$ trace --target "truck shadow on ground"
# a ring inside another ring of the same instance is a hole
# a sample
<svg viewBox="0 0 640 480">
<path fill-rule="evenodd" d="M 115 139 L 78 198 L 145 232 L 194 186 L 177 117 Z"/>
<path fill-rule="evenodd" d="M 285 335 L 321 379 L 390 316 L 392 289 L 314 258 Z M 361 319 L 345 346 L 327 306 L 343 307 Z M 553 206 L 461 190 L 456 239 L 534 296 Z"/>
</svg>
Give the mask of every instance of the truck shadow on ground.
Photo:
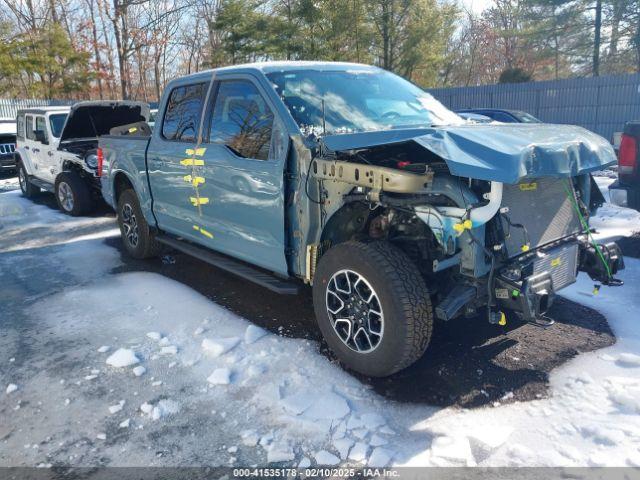
<svg viewBox="0 0 640 480">
<path fill-rule="evenodd" d="M 37 205 L 44 206 L 56 211 L 60 211 L 55 195 L 50 192 L 43 191 L 29 200 Z M 101 199 L 96 200 L 94 208 L 87 214 L 83 215 L 83 217 L 89 217 L 93 218 L 109 216 L 115 217 L 114 211 Z"/>
<path fill-rule="evenodd" d="M 548 375 L 551 370 L 582 352 L 592 351 L 614 344 L 615 338 L 604 317 L 595 311 L 559 297 L 548 315 L 557 323 L 547 329 L 525 323 L 518 319 L 511 319 L 505 327 L 490 325 L 483 316 L 436 323 L 430 346 L 424 356 L 412 366 L 388 378 L 376 379 L 353 374 L 384 397 L 397 401 L 443 406 L 479 407 L 497 402 L 504 403 L 542 398 L 548 395 Z M 146 271 L 159 273 L 189 286 L 203 295 L 239 315 L 279 335 L 319 341 L 322 354 L 334 359 L 324 343 L 316 326 L 309 288 L 297 296 L 280 296 L 185 255 L 173 252 L 160 259 L 136 262 L 122 252 L 123 266 L 113 272 Z M 123 252 L 120 238 L 110 238 L 105 242 Z"/>
</svg>

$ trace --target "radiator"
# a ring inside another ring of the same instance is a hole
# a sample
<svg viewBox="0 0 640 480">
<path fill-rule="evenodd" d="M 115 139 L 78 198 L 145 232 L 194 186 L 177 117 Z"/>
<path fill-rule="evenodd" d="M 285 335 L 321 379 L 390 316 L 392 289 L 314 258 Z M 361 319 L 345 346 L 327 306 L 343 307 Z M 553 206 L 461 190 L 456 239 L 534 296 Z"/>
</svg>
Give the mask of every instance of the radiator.
<svg viewBox="0 0 640 480">
<path fill-rule="evenodd" d="M 520 224 L 525 227 L 528 235 L 530 249 L 534 249 L 548 244 L 555 241 L 580 232 L 580 220 L 565 189 L 570 183 L 563 179 L 544 178 L 513 185 L 504 185 L 503 192 L 502 206 L 510 208 L 506 215 L 512 224 Z M 522 247 L 525 243 L 525 235 L 522 228 L 511 226 L 504 216 L 500 219 L 506 236 L 505 243 L 507 252 L 510 258 L 522 253 Z"/>
<path fill-rule="evenodd" d="M 557 291 L 575 282 L 577 275 L 579 247 L 577 243 L 566 245 L 549 250 L 539 254 L 538 258 L 533 263 L 533 273 L 536 274 L 546 271 L 550 272 L 553 284 L 553 289 Z"/>
</svg>

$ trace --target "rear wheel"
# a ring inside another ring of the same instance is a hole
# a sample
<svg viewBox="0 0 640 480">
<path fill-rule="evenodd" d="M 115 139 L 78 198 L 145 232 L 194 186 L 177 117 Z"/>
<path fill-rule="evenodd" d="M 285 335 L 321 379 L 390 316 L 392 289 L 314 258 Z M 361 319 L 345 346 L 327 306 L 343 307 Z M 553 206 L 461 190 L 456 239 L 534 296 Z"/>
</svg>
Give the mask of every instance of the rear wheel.
<svg viewBox="0 0 640 480">
<path fill-rule="evenodd" d="M 134 258 L 141 259 L 152 257 L 158 255 L 161 250 L 161 246 L 157 241 L 142 213 L 137 196 L 132 189 L 127 189 L 120 194 L 117 204 L 117 218 L 123 243 L 128 253 Z"/>
<path fill-rule="evenodd" d="M 87 213 L 93 208 L 93 203 L 89 187 L 78 173 L 71 171 L 60 173 L 56 179 L 54 192 L 60 210 L 67 214 L 74 216 L 79 216 Z"/>
<path fill-rule="evenodd" d="M 27 198 L 33 198 L 41 192 L 40 188 L 33 184 L 30 181 L 24 165 L 20 161 L 18 168 L 18 175 L 19 185 L 23 195 Z"/>
<path fill-rule="evenodd" d="M 380 377 L 390 375 L 408 366 L 422 356 L 430 340 L 433 322 L 433 310 L 428 290 L 422 277 L 415 266 L 403 252 L 387 242 L 362 243 L 356 242 L 346 242 L 336 246 L 321 257 L 314 280 L 313 289 L 314 308 L 319 327 L 330 348 L 347 367 L 366 375 Z"/>
</svg>

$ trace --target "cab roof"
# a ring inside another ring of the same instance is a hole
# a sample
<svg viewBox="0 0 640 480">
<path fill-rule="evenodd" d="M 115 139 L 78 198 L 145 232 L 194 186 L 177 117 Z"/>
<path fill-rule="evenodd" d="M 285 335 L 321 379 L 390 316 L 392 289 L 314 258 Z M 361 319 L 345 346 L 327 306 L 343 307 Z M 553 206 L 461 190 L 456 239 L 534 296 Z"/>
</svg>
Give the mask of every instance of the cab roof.
<svg viewBox="0 0 640 480">
<path fill-rule="evenodd" d="M 265 61 L 227 66 L 203 71 L 182 77 L 178 80 L 193 79 L 199 79 L 203 77 L 208 77 L 212 72 L 219 73 L 224 73 L 231 72 L 238 73 L 259 72 L 265 74 L 276 72 L 296 71 L 303 70 L 338 71 L 362 71 L 371 72 L 380 70 L 379 67 L 356 63 L 344 62 L 308 61 Z"/>
<path fill-rule="evenodd" d="M 26 114 L 39 114 L 43 115 L 49 113 L 69 113 L 71 106 L 44 106 L 42 107 L 33 107 L 20 109 L 17 111 L 17 115 Z"/>
</svg>

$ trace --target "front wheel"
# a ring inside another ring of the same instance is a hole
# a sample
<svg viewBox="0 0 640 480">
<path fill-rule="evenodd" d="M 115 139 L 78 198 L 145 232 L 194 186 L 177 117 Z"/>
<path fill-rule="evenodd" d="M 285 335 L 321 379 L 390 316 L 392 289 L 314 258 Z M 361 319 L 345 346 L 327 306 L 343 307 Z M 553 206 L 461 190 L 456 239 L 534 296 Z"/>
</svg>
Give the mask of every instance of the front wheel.
<svg viewBox="0 0 640 480">
<path fill-rule="evenodd" d="M 62 172 L 56 179 L 54 191 L 58 205 L 61 211 L 72 216 L 79 216 L 87 213 L 93 208 L 93 203 L 90 190 L 87 184 L 79 174 L 73 171 Z"/>
<path fill-rule="evenodd" d="M 117 219 L 120 230 L 123 243 L 126 250 L 133 258 L 142 259 L 157 256 L 160 252 L 161 248 L 144 217 L 136 193 L 131 189 L 127 189 L 120 194 L 117 204 Z"/>
<path fill-rule="evenodd" d="M 421 357 L 429 344 L 433 323 L 433 310 L 429 293 L 424 281 L 416 267 L 402 251 L 387 242 L 362 243 L 356 242 L 345 242 L 334 247 L 321 257 L 314 280 L 313 289 L 314 308 L 319 327 L 330 348 L 347 367 L 369 376 L 381 377 L 390 375 L 408 366 Z"/>
</svg>

